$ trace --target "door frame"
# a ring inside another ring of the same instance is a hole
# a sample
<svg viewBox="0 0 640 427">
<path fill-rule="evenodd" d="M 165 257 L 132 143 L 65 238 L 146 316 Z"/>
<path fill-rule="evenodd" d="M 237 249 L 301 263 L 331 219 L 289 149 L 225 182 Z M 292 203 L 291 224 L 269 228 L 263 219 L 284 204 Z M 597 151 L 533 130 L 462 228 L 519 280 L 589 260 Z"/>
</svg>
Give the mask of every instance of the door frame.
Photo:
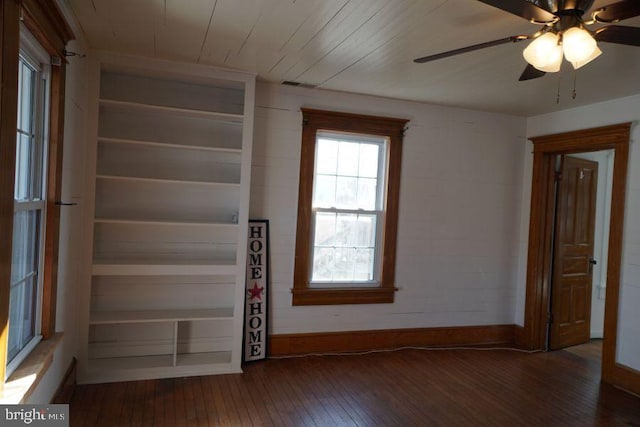
<svg viewBox="0 0 640 427">
<path fill-rule="evenodd" d="M 618 385 L 638 393 L 640 385 L 640 376 L 636 376 L 636 372 L 616 363 L 619 300 L 623 245 L 623 235 L 630 132 L 632 122 L 615 125 L 529 138 L 533 144 L 533 165 L 526 284 L 525 315 L 524 327 L 519 334 L 518 344 L 529 349 L 544 350 L 546 346 L 548 304 L 550 292 L 552 250 L 553 240 L 555 155 L 598 151 L 611 149 L 615 151 L 613 174 L 611 207 L 607 275 L 602 363 L 602 381 Z"/>
</svg>

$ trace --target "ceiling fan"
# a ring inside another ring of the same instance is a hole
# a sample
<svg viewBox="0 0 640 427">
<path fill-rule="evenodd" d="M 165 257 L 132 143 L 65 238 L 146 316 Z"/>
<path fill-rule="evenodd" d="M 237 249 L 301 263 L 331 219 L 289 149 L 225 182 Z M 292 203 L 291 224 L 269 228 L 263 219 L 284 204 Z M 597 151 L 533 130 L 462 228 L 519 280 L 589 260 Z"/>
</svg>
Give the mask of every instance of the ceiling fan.
<svg viewBox="0 0 640 427">
<path fill-rule="evenodd" d="M 498 45 L 529 40 L 533 40 L 522 53 L 528 63 L 519 80 L 529 80 L 544 76 L 548 72 L 558 72 L 564 56 L 577 70 L 602 54 L 596 42 L 607 42 L 640 47 L 640 28 L 616 25 L 607 25 L 591 30 L 587 27 L 596 24 L 611 24 L 640 15 L 640 0 L 624 0 L 596 9 L 585 20 L 584 15 L 592 6 L 595 0 L 478 0 L 484 3 L 521 17 L 543 27 L 533 35 L 516 35 L 415 59 L 415 63 L 423 63 Z"/>
</svg>

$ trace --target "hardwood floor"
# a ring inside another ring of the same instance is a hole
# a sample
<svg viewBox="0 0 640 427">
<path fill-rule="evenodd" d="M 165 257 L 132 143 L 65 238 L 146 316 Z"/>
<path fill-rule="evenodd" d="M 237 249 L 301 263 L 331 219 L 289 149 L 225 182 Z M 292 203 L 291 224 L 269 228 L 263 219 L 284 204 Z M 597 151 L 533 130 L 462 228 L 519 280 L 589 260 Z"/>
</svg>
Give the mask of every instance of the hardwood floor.
<svg viewBox="0 0 640 427">
<path fill-rule="evenodd" d="M 578 356 L 592 361 L 600 364 L 602 356 L 602 339 L 591 339 L 588 343 L 567 348 L 565 350 Z"/>
<path fill-rule="evenodd" d="M 77 426 L 317 426 L 615 426 L 640 426 L 640 398 L 599 383 L 599 360 L 569 351 L 529 354 L 500 350 L 440 350 L 434 351 L 402 350 L 396 352 L 349 356 L 333 356 L 270 360 L 254 363 L 244 368 L 244 374 L 186 378 L 78 386 L 71 401 L 71 426 Z"/>
</svg>

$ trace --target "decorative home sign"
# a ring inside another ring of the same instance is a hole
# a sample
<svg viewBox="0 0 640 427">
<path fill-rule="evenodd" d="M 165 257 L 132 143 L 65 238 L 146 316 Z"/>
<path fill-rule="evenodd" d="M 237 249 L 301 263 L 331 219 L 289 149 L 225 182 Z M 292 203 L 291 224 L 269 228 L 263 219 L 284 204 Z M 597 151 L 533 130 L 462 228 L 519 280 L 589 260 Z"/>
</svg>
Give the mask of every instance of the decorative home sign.
<svg viewBox="0 0 640 427">
<path fill-rule="evenodd" d="M 246 282 L 245 309 L 244 361 L 253 361 L 263 359 L 267 357 L 267 309 L 268 265 L 268 247 L 269 243 L 268 232 L 268 220 L 249 220 L 248 229 L 247 261 Z"/>
</svg>

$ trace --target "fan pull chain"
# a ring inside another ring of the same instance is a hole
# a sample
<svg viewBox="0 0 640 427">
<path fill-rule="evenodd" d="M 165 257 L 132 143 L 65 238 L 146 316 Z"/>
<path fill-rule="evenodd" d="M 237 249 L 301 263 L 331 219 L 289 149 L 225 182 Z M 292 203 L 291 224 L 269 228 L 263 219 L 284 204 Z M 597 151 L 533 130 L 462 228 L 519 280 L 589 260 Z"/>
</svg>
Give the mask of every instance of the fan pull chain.
<svg viewBox="0 0 640 427">
<path fill-rule="evenodd" d="M 577 92 L 576 91 L 577 72 L 577 70 L 574 69 L 574 77 L 573 84 L 572 99 L 576 99 Z"/>
<path fill-rule="evenodd" d="M 559 104 L 560 102 L 560 91 L 561 79 L 559 73 L 558 76 L 558 80 L 557 95 L 556 104 Z"/>
</svg>

